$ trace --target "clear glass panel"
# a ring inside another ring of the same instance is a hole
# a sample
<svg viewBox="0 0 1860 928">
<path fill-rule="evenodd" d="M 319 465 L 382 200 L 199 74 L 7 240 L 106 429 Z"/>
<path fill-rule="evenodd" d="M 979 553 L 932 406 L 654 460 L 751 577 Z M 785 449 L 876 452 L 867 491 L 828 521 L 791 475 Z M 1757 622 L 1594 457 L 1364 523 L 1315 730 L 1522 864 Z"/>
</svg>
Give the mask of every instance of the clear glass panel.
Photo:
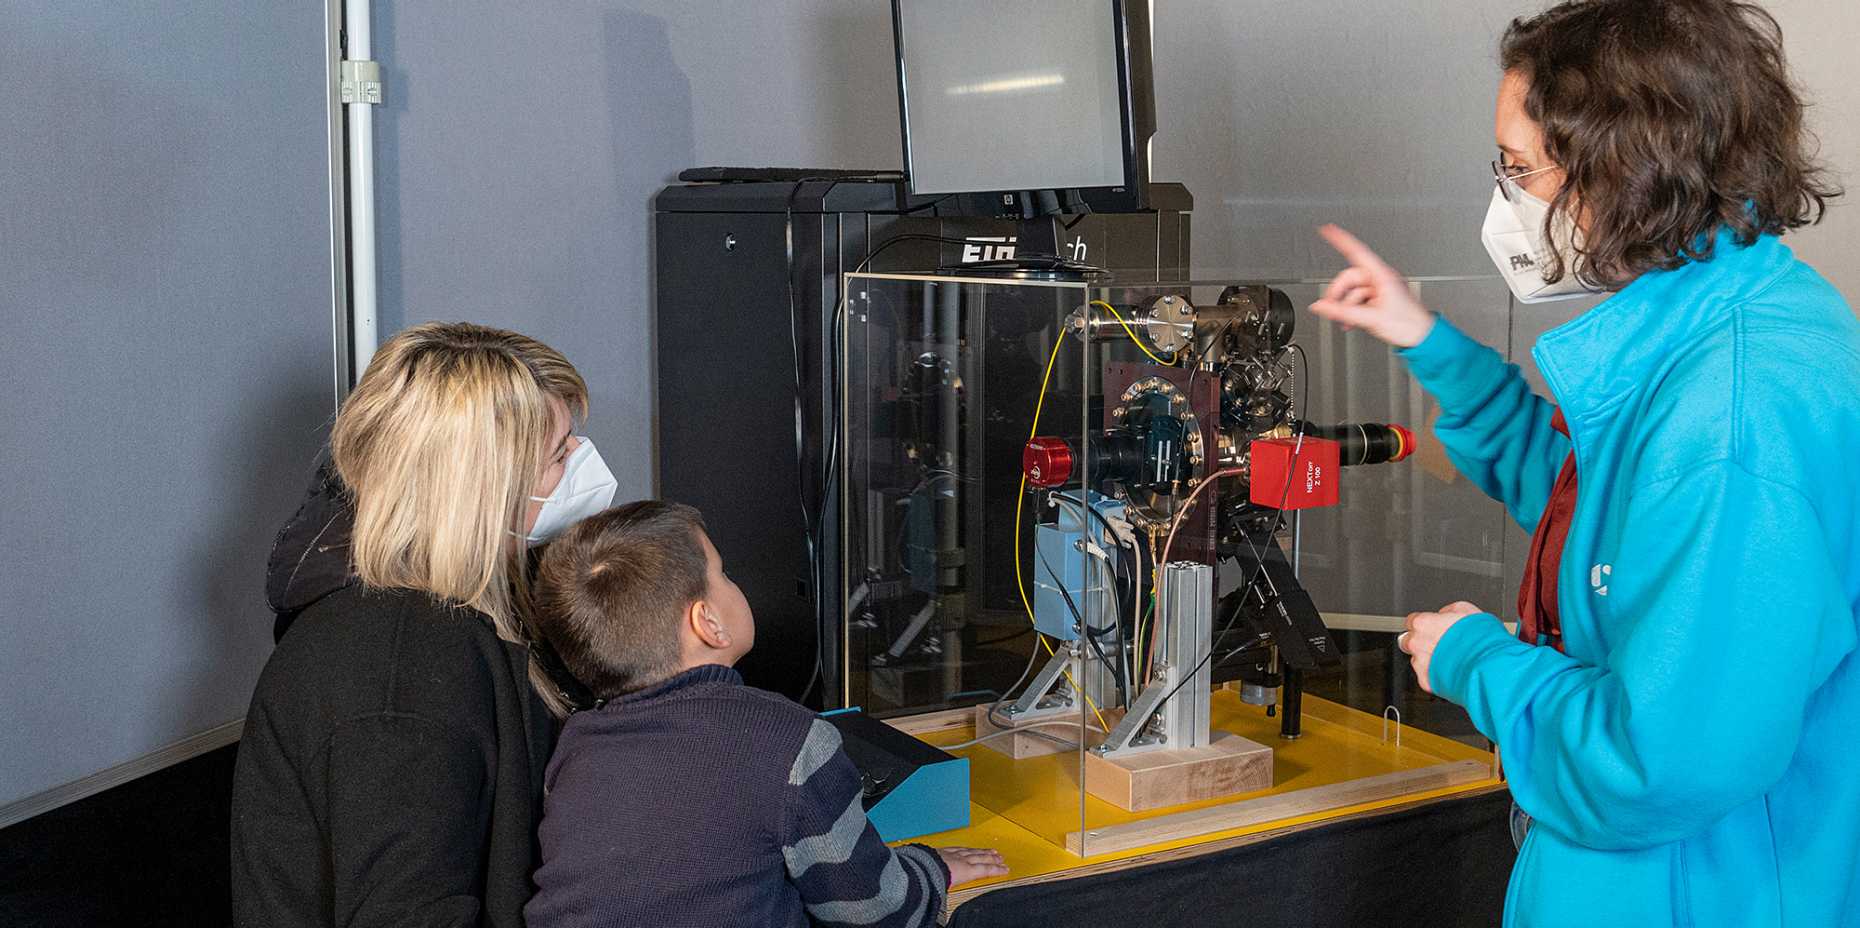
<svg viewBox="0 0 1860 928">
<path fill-rule="evenodd" d="M 1051 607 L 1067 600 L 1099 609 L 1083 587 L 1070 586 L 1057 549 L 1035 527 L 1051 519 L 1023 489 L 1022 451 L 1036 433 L 1058 446 L 1078 447 L 1095 372 L 1083 363 L 1084 340 L 1063 334 L 1067 316 L 1084 301 L 1083 284 L 1034 284 L 888 275 L 850 275 L 844 335 L 843 575 L 847 578 L 846 703 L 885 718 L 972 707 L 1006 725 L 1012 720 L 1029 730 L 961 751 L 971 761 L 973 802 L 1056 845 L 1079 828 L 1078 789 L 1082 719 L 1094 714 L 1077 692 L 1068 642 L 1077 638 Z M 1083 487 L 1069 472 L 1050 475 L 1059 486 Z M 1035 634 L 1034 602 L 1041 603 L 1042 628 L 1055 635 Z M 1016 712 L 1012 700 L 1038 687 L 1038 694 Z M 949 745 L 972 737 L 964 732 L 934 741 Z"/>
<path fill-rule="evenodd" d="M 1430 433 L 1437 411 L 1385 345 L 1322 322 L 1305 309 L 1322 289 L 1318 282 L 1072 283 L 867 274 L 848 276 L 842 358 L 846 702 L 887 718 L 977 706 L 930 739 L 970 759 L 973 803 L 1015 827 L 1015 837 L 1068 855 L 1115 856 L 1285 824 L 1287 807 L 1315 816 L 1491 780 L 1493 758 L 1460 709 L 1419 692 L 1394 640 L 1405 614 L 1465 598 L 1506 616 L 1515 583 L 1505 565 L 1520 536 L 1502 510 L 1456 472 Z M 1510 294 L 1497 279 L 1419 280 L 1423 300 L 1490 344 L 1510 331 Z M 1138 830 L 1159 816 L 1200 810 L 1182 830 Z M 1207 765 L 1174 777 L 1166 769 L 1186 758 Z"/>
<path fill-rule="evenodd" d="M 1317 601 L 1343 650 L 1344 663 L 1308 679 L 1306 690 L 1373 714 L 1394 706 L 1406 724 L 1483 748 L 1487 745 L 1461 709 L 1419 691 L 1406 661 L 1393 647 L 1393 634 L 1375 629 L 1397 627 L 1404 615 L 1465 599 L 1503 616 L 1514 616 L 1517 584 L 1506 572 L 1507 557 L 1528 543 L 1502 508 L 1457 471 L 1432 431 L 1441 411 L 1386 346 L 1361 332 L 1347 332 L 1302 310 L 1321 295 L 1322 284 L 1285 285 L 1300 311 L 1301 342 L 1311 358 L 1310 419 L 1325 423 L 1398 423 L 1414 434 L 1419 446 L 1409 459 L 1393 464 L 1344 469 L 1342 505 L 1306 511 L 1299 522 L 1300 577 Z M 1476 337 L 1489 329 L 1502 353 L 1511 309 L 1510 291 L 1498 279 L 1427 280 L 1414 285 L 1425 304 L 1454 319 Z"/>
</svg>

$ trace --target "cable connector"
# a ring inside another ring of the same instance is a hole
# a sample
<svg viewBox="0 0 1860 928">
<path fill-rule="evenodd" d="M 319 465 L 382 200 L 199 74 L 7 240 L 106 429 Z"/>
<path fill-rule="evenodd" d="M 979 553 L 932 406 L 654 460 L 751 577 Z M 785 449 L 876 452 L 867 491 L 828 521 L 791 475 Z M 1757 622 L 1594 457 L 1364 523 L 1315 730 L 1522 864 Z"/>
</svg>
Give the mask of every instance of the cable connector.
<svg viewBox="0 0 1860 928">
<path fill-rule="evenodd" d="M 346 105 L 359 103 L 377 105 L 383 102 L 383 89 L 378 62 L 371 60 L 343 60 L 340 64 L 339 94 L 341 103 Z"/>
</svg>

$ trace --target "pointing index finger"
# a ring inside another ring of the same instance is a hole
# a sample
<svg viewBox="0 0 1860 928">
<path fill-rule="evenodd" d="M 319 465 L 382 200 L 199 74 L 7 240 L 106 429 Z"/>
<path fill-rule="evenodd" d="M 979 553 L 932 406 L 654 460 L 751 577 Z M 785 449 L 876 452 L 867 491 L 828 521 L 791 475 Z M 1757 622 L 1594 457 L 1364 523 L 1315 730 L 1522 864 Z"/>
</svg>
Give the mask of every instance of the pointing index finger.
<svg viewBox="0 0 1860 928">
<path fill-rule="evenodd" d="M 1350 233 L 1335 224 L 1328 224 L 1319 228 L 1320 235 L 1347 260 L 1353 265 L 1364 269 L 1378 276 L 1398 277 L 1399 275 L 1370 248 Z"/>
</svg>

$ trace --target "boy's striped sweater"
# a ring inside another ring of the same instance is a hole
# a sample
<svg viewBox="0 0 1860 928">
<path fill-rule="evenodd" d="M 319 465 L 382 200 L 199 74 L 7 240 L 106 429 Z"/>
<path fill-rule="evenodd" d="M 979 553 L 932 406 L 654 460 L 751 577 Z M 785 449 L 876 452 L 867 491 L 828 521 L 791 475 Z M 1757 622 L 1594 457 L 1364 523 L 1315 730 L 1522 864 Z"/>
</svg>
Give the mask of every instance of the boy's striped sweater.
<svg viewBox="0 0 1860 928">
<path fill-rule="evenodd" d="M 537 892 L 525 911 L 529 928 L 780 926 L 834 925 L 915 928 L 937 924 L 947 892 L 948 871 L 934 851 L 917 844 L 891 849 L 882 842 L 862 811 L 860 775 L 841 749 L 837 729 L 784 697 L 745 686 L 735 670 L 713 665 L 690 670 L 593 711 L 569 717 L 548 768 Z"/>
</svg>

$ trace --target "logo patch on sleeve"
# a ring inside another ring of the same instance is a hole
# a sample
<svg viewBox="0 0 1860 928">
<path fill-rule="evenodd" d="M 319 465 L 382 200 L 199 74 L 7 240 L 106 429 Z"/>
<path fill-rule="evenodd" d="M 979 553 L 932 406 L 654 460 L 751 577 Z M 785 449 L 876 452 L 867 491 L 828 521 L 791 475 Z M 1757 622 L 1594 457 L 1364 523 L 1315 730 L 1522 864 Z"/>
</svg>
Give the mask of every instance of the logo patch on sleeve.
<svg viewBox="0 0 1860 928">
<path fill-rule="evenodd" d="M 1606 597 L 1609 592 L 1608 582 L 1613 569 L 1611 564 L 1597 564 L 1592 567 L 1590 576 L 1592 589 L 1597 595 Z"/>
</svg>

